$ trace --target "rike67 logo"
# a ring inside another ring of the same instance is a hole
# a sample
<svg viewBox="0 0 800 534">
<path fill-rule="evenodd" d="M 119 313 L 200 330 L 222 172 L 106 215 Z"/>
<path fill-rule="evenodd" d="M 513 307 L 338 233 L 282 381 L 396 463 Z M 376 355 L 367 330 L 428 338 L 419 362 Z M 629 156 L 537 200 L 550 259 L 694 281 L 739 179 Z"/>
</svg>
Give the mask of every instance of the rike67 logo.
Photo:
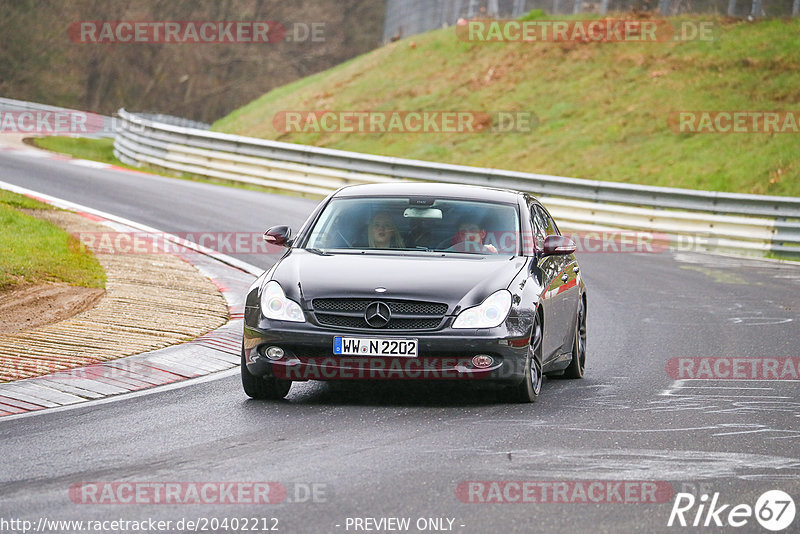
<svg viewBox="0 0 800 534">
<path fill-rule="evenodd" d="M 750 524 L 753 518 L 765 529 L 775 532 L 783 530 L 793 524 L 796 511 L 795 504 L 791 496 L 780 490 L 771 490 L 762 494 L 756 501 L 755 506 L 744 504 L 733 505 L 720 502 L 720 495 L 717 491 L 711 497 L 704 493 L 698 499 L 691 493 L 680 493 L 676 494 L 675 500 L 666 526 L 719 527 L 730 527 L 737 528 Z"/>
</svg>

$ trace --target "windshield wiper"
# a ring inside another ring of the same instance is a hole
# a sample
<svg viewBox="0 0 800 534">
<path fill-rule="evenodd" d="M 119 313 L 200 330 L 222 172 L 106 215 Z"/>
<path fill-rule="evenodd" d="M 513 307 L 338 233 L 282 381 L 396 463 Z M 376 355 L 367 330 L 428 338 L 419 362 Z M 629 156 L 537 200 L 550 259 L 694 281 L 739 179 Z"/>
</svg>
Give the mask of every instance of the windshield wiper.
<svg viewBox="0 0 800 534">
<path fill-rule="evenodd" d="M 316 248 L 306 248 L 303 250 L 305 250 L 314 254 L 322 256 L 332 256 L 332 254 Z"/>
</svg>

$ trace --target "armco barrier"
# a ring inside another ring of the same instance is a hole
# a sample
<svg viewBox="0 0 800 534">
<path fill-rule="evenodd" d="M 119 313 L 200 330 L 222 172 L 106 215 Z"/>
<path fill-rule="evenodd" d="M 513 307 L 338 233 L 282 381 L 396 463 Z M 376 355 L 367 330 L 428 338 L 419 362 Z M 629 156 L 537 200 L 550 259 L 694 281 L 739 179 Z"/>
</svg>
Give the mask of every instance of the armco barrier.
<svg viewBox="0 0 800 534">
<path fill-rule="evenodd" d="M 29 111 L 33 112 L 58 113 L 67 112 L 74 113 L 79 111 L 71 109 L 0 97 L 0 112 L 5 112 L 9 111 L 16 112 Z M 87 131 L 84 133 L 76 133 L 72 135 L 79 135 L 82 137 L 106 138 L 114 136 L 115 124 L 114 126 L 115 119 L 111 117 L 91 113 L 87 113 Z"/>
<path fill-rule="evenodd" d="M 347 184 L 417 180 L 493 186 L 531 192 L 541 199 L 564 228 L 574 231 L 605 231 L 623 229 L 657 232 L 669 235 L 681 242 L 695 244 L 694 249 L 713 250 L 760 256 L 771 253 L 800 260 L 800 198 L 712 192 L 617 183 L 444 164 L 342 151 L 225 134 L 156 122 L 121 109 L 114 154 L 123 162 L 133 165 L 147 165 L 214 178 L 254 184 L 308 195 L 323 196 Z"/>
</svg>

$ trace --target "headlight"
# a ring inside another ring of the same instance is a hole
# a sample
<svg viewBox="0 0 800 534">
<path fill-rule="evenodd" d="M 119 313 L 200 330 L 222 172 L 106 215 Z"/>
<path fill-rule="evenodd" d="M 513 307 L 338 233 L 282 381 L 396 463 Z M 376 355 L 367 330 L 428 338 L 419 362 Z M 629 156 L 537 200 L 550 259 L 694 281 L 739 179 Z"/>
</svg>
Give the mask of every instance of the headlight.
<svg viewBox="0 0 800 534">
<path fill-rule="evenodd" d="M 299 304 L 287 298 L 279 283 L 275 281 L 270 281 L 262 288 L 260 300 L 261 310 L 262 314 L 267 318 L 271 319 L 295 322 L 305 322 L 304 314 Z"/>
<path fill-rule="evenodd" d="M 478 306 L 467 309 L 461 312 L 457 317 L 453 324 L 452 328 L 462 329 L 475 328 L 493 328 L 499 326 L 506 318 L 510 310 L 512 302 L 511 292 L 505 290 L 499 290 L 488 297 Z"/>
</svg>

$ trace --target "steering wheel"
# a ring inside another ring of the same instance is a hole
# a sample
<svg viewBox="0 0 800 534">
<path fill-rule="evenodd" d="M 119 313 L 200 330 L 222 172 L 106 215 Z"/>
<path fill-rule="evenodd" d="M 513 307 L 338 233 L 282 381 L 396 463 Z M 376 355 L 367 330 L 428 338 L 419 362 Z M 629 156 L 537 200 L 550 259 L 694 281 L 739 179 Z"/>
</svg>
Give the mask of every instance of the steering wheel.
<svg viewBox="0 0 800 534">
<path fill-rule="evenodd" d="M 436 250 L 447 249 L 453 246 L 452 239 L 453 241 L 453 237 L 447 237 L 439 243 L 437 245 L 435 248 Z"/>
<path fill-rule="evenodd" d="M 336 235 L 341 239 L 348 248 L 353 248 L 353 247 L 350 241 L 343 235 L 339 229 L 336 230 Z"/>
</svg>

